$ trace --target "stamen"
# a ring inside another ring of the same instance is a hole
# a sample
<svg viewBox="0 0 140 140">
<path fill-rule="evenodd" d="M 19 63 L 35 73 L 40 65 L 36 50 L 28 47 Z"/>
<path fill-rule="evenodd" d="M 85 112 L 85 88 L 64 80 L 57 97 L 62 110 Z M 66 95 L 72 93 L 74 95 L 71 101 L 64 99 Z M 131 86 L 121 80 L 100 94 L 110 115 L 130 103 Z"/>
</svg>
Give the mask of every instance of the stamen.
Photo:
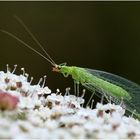
<svg viewBox="0 0 140 140">
<path fill-rule="evenodd" d="M 27 73 L 25 73 L 25 75 L 28 81 L 29 74 Z"/>
<path fill-rule="evenodd" d="M 68 88 L 66 88 L 65 96 L 69 95 L 70 94 L 70 90 L 71 90 L 69 86 Z"/>
<path fill-rule="evenodd" d="M 56 95 L 61 91 L 58 89 L 56 89 Z"/>
<path fill-rule="evenodd" d="M 14 68 L 12 72 L 12 75 L 14 73 L 17 67 L 17 63 L 16 65 L 15 63 Z"/>
<path fill-rule="evenodd" d="M 8 74 L 9 70 L 9 64 L 6 64 L 7 72 Z"/>
<path fill-rule="evenodd" d="M 40 78 L 40 79 L 37 85 L 41 85 L 39 84 L 42 82 L 43 78 Z"/>
<path fill-rule="evenodd" d="M 31 77 L 31 79 L 29 83 L 31 84 L 33 80 L 33 77 Z"/>
<path fill-rule="evenodd" d="M 94 99 L 92 99 L 91 105 L 91 109 L 93 109 L 93 107 Z"/>
<path fill-rule="evenodd" d="M 23 71 L 23 74 L 21 75 L 25 76 L 25 69 L 23 68 L 21 68 L 21 71 Z"/>
<path fill-rule="evenodd" d="M 101 98 L 101 104 L 103 104 L 104 98 L 105 95 L 103 94 Z"/>
<path fill-rule="evenodd" d="M 47 77 L 45 74 L 43 84 L 42 85 L 42 89 L 44 86 L 46 81 L 46 77 Z"/>
<path fill-rule="evenodd" d="M 84 105 L 84 104 L 85 103 L 81 104 L 82 109 Z"/>
<path fill-rule="evenodd" d="M 83 91 L 81 98 L 84 98 L 86 90 L 84 88 Z"/>
</svg>

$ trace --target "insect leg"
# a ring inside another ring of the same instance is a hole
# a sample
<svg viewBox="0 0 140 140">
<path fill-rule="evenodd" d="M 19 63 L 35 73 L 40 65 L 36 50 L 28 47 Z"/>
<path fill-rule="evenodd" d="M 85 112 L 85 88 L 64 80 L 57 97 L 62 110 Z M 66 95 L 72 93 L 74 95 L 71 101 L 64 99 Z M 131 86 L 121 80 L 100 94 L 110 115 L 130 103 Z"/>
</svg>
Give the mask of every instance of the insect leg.
<svg viewBox="0 0 140 140">
<path fill-rule="evenodd" d="M 94 90 L 92 94 L 91 95 L 91 96 L 88 101 L 86 105 L 86 107 L 88 107 L 96 91 Z"/>
<path fill-rule="evenodd" d="M 65 73 L 62 73 L 65 78 L 66 78 L 70 75 L 69 74 Z"/>
<path fill-rule="evenodd" d="M 79 97 L 79 82 L 78 82 L 74 80 L 74 95 L 78 97 Z"/>
<path fill-rule="evenodd" d="M 77 87 L 77 97 L 79 97 L 79 82 L 76 83 Z"/>
<path fill-rule="evenodd" d="M 107 97 L 107 93 L 106 95 L 104 92 L 102 92 L 104 95 L 108 103 L 110 103 L 110 99 L 108 95 Z"/>
<path fill-rule="evenodd" d="M 76 81 L 74 79 L 74 94 L 76 97 Z"/>
<path fill-rule="evenodd" d="M 99 91 L 102 93 L 101 102 L 102 105 L 104 101 L 104 97 L 108 103 L 109 103 L 113 102 L 117 104 L 118 103 L 120 103 L 118 102 L 120 101 L 115 98 L 111 96 L 107 96 L 109 95 L 107 94 L 103 91 Z"/>
</svg>

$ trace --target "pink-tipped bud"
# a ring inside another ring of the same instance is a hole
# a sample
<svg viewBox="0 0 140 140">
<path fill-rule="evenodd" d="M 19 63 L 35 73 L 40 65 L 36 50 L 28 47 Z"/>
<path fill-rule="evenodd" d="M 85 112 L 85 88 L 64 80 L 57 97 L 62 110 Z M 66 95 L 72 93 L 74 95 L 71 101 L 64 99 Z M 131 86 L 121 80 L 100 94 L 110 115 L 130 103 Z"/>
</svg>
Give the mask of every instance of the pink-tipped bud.
<svg viewBox="0 0 140 140">
<path fill-rule="evenodd" d="M 11 95 L 8 93 L 7 93 L 0 91 L 0 110 L 12 110 L 16 109 L 17 105 L 19 101 L 19 99 L 15 96 Z"/>
</svg>

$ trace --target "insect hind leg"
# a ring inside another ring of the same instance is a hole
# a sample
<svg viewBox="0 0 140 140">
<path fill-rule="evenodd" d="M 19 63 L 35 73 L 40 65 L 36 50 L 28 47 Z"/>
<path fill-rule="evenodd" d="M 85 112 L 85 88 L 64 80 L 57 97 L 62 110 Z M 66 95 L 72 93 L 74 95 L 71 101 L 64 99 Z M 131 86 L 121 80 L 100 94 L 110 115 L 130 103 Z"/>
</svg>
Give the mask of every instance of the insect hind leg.
<svg viewBox="0 0 140 140">
<path fill-rule="evenodd" d="M 93 93 L 91 95 L 86 105 L 87 108 L 92 100 L 92 99 L 96 91 L 94 90 Z M 93 106 L 92 104 L 91 106 Z M 92 103 L 93 104 L 93 103 Z"/>
<path fill-rule="evenodd" d="M 119 105 L 123 108 L 125 108 L 125 104 L 124 103 L 123 98 L 120 99 L 113 96 L 108 95 L 110 94 L 104 93 L 107 101 L 109 103 L 113 103 L 117 105 Z"/>
</svg>

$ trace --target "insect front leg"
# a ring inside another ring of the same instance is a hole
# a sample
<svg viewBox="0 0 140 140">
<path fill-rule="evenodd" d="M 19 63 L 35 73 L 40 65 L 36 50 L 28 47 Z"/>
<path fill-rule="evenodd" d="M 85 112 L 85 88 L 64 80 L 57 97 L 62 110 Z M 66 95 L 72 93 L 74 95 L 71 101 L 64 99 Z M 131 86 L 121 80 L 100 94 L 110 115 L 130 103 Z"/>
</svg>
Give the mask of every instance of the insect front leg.
<svg viewBox="0 0 140 140">
<path fill-rule="evenodd" d="M 70 75 L 68 73 L 62 73 L 65 78 L 66 78 Z"/>
</svg>

